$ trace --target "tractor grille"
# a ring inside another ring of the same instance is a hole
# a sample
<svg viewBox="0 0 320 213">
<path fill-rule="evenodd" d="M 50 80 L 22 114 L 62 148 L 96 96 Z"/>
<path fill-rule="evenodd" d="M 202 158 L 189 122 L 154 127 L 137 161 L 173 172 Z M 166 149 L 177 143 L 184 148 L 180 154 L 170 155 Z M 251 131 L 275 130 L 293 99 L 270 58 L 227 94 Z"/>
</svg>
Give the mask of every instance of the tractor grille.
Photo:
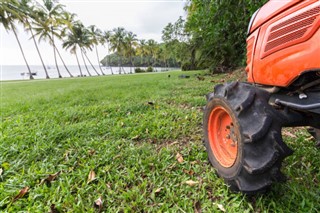
<svg viewBox="0 0 320 213">
<path fill-rule="evenodd" d="M 254 36 L 252 37 L 248 40 L 247 41 L 247 52 L 246 57 L 247 55 L 247 62 L 246 60 L 247 64 L 246 69 L 245 69 L 247 73 L 250 72 L 250 67 L 252 66 L 251 62 L 252 62 L 253 53 L 254 49 L 255 38 Z"/>
<path fill-rule="evenodd" d="M 264 51 L 265 53 L 270 52 L 276 48 L 281 46 L 282 47 L 293 45 L 295 41 L 305 36 L 310 28 L 314 25 L 315 21 L 319 18 L 320 14 L 320 6 L 316 6 L 318 7 L 313 8 L 291 18 L 276 25 L 271 28 Z"/>
<path fill-rule="evenodd" d="M 247 41 L 247 64 L 250 64 L 252 60 L 253 50 L 254 45 L 255 37 L 253 37 Z"/>
</svg>

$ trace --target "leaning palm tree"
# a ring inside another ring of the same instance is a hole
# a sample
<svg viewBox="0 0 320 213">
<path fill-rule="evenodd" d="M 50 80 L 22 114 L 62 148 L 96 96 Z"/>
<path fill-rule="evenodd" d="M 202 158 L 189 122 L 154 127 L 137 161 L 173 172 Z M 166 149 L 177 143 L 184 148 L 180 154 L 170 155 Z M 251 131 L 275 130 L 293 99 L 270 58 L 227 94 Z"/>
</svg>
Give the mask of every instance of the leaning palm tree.
<svg viewBox="0 0 320 213">
<path fill-rule="evenodd" d="M 39 36 L 39 41 L 49 39 L 49 42 L 53 47 L 55 64 L 57 69 L 59 78 L 62 78 L 59 67 L 58 66 L 56 54 L 58 54 L 64 66 L 71 77 L 72 76 L 64 62 L 58 49 L 55 44 L 55 38 L 61 39 L 62 37 L 63 30 L 60 29 L 61 25 L 65 23 L 61 17 L 61 15 L 65 12 L 63 8 L 64 6 L 52 0 L 43 0 L 43 4 L 37 2 L 37 13 L 39 14 L 39 18 L 34 24 L 35 36 Z"/>
<path fill-rule="evenodd" d="M 102 69 L 101 66 L 100 60 L 99 58 L 98 49 L 97 47 L 100 42 L 99 42 L 102 36 L 102 31 L 100 29 L 96 28 L 96 26 L 94 25 L 92 25 L 87 28 L 89 28 L 89 32 L 91 37 L 91 42 L 93 45 L 95 49 L 98 63 L 100 70 L 103 75 L 105 75 L 105 74 Z"/>
<path fill-rule="evenodd" d="M 67 40 L 63 43 L 63 47 L 66 48 L 71 48 L 71 51 L 77 56 L 76 52 L 77 48 L 79 49 L 82 57 L 82 59 L 86 69 L 89 76 L 92 76 L 87 66 L 85 58 L 85 50 L 84 48 L 89 46 L 90 42 L 89 35 L 83 24 L 79 21 L 75 22 L 69 31 L 67 38 Z M 82 76 L 81 68 L 79 62 L 78 57 L 77 59 L 78 65 Z"/>
<path fill-rule="evenodd" d="M 110 31 L 104 31 L 102 34 L 102 35 L 99 40 L 102 45 L 104 46 L 106 43 L 107 47 L 107 64 L 110 65 L 110 58 L 109 54 L 110 50 L 110 42 L 112 41 L 110 41 L 112 34 L 112 32 Z M 111 66 L 110 67 L 112 76 L 114 74 Z"/>
<path fill-rule="evenodd" d="M 70 26 L 70 28 L 66 38 L 65 37 L 65 42 L 63 42 L 63 48 L 70 49 L 71 53 L 75 55 L 76 57 L 76 58 L 80 73 L 80 77 L 82 77 L 84 76 L 82 72 L 81 68 L 77 54 L 77 50 L 80 49 L 80 39 L 78 38 L 81 38 L 82 30 L 78 23 L 73 24 L 75 25 Z"/>
<path fill-rule="evenodd" d="M 128 32 L 124 39 L 125 43 L 124 50 L 124 55 L 129 58 L 131 64 L 130 69 L 130 73 L 132 73 L 132 67 L 134 67 L 134 66 L 133 62 L 132 57 L 135 53 L 135 48 L 137 45 L 137 41 L 136 34 L 132 33 L 133 32 Z"/>
<path fill-rule="evenodd" d="M 22 46 L 18 37 L 16 28 L 15 24 L 14 24 L 16 20 L 23 21 L 23 14 L 20 13 L 18 8 L 19 4 L 17 0 L 1 0 L 0 3 L 0 22 L 6 30 L 8 32 L 11 30 L 14 34 L 25 62 L 29 73 L 29 77 L 30 79 L 34 79 L 29 65 L 26 59 Z"/>
<path fill-rule="evenodd" d="M 127 33 L 124 28 L 120 27 L 113 29 L 113 34 L 110 39 L 110 48 L 112 51 L 116 51 L 119 57 L 118 66 L 119 64 L 119 74 L 121 74 L 121 70 L 123 70 L 125 74 L 125 72 L 122 66 L 122 58 L 125 46 L 125 42 L 124 39 Z"/>
<path fill-rule="evenodd" d="M 90 32 L 87 28 L 82 25 L 82 30 L 81 47 L 82 51 L 84 55 L 94 71 L 95 71 L 98 76 L 100 75 L 87 55 L 87 50 L 92 51 L 92 47 L 93 47 L 95 41 L 92 38 L 90 34 Z"/>
<path fill-rule="evenodd" d="M 20 0 L 19 7 L 20 11 L 25 15 L 22 16 L 23 20 L 24 28 L 31 33 L 31 38 L 33 41 L 44 70 L 45 71 L 46 79 L 47 79 L 51 78 L 49 77 L 47 69 L 43 61 L 43 59 L 36 41 L 35 38 L 32 28 L 31 23 L 29 20 L 29 19 L 33 20 L 37 20 L 38 17 L 34 5 L 31 4 L 31 0 Z"/>
</svg>

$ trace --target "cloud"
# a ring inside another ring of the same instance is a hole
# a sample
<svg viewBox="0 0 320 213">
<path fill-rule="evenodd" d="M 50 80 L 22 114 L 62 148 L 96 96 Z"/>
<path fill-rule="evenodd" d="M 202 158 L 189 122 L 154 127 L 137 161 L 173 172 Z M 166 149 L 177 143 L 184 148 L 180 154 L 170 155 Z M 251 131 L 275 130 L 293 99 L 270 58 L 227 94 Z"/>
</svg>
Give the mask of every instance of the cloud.
<svg viewBox="0 0 320 213">
<path fill-rule="evenodd" d="M 179 16 L 184 15 L 183 7 L 185 3 L 182 1 L 159 1 L 155 0 L 151 1 L 123 0 L 114 1 L 108 0 L 103 1 L 61 1 L 62 4 L 66 5 L 66 9 L 71 12 L 78 14 L 78 17 L 86 26 L 94 24 L 101 29 L 106 30 L 112 30 L 112 29 L 120 26 L 134 32 L 140 37 L 145 37 L 145 34 L 158 34 L 155 39 L 160 39 L 162 30 L 169 22 L 173 22 L 177 20 Z"/>
</svg>

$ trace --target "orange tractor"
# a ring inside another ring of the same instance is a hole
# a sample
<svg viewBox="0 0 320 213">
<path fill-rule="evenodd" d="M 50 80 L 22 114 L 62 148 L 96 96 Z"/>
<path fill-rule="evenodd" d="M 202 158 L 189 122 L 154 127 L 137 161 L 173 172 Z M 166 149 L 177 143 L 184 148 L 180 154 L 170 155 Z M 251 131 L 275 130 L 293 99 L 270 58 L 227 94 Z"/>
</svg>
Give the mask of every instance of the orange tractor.
<svg viewBox="0 0 320 213">
<path fill-rule="evenodd" d="M 310 132 L 319 143 L 320 137 L 320 0 L 294 0 L 288 1 L 270 0 L 254 14 L 249 24 L 247 44 L 247 82 L 233 82 L 215 86 L 214 92 L 207 95 L 207 103 L 204 114 L 204 133 L 205 143 L 210 162 L 215 168 L 217 172 L 233 190 L 249 194 L 264 191 L 270 187 L 273 182 L 282 181 L 286 179 L 280 170 L 283 159 L 292 154 L 292 150 L 283 142 L 281 131 L 282 127 L 310 126 Z"/>
</svg>

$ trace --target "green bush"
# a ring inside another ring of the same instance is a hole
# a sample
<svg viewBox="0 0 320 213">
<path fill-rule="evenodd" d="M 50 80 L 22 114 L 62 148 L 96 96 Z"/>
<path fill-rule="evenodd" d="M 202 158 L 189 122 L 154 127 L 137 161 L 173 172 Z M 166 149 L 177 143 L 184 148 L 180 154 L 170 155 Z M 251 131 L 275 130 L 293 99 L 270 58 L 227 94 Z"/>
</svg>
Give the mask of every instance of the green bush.
<svg viewBox="0 0 320 213">
<path fill-rule="evenodd" d="M 146 70 L 139 68 L 141 67 L 137 67 L 136 69 L 135 67 L 135 73 L 144 73 L 145 71 Z"/>
<path fill-rule="evenodd" d="M 196 70 L 198 68 L 196 67 L 194 65 L 193 66 L 191 62 L 184 62 L 181 66 L 181 70 L 184 71 Z"/>
<path fill-rule="evenodd" d="M 192 35 L 191 43 L 196 48 L 195 53 L 196 64 L 208 68 L 214 72 L 226 72 L 240 66 L 245 66 L 246 50 L 246 46 L 247 30 L 250 19 L 253 13 L 268 0 L 257 1 L 247 0 L 241 0 L 237 1 L 227 0 L 220 1 L 216 0 L 189 0 L 190 3 L 187 8 L 188 12 L 186 27 L 186 30 Z"/>
<path fill-rule="evenodd" d="M 154 71 L 153 67 L 149 66 L 146 70 L 146 72 L 153 72 Z"/>
</svg>

